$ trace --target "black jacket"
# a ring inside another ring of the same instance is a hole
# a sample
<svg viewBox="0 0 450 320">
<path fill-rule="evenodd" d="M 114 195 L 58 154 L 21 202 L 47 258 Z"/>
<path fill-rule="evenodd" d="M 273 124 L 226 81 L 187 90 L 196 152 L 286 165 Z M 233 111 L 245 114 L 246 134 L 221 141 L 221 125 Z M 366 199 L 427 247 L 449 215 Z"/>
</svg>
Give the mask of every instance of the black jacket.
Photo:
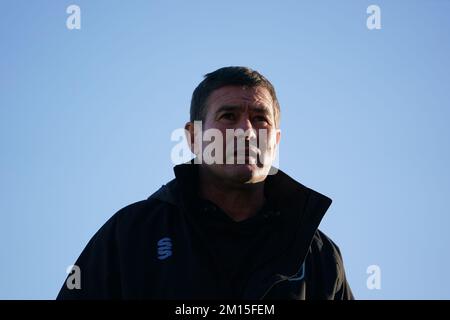
<svg viewBox="0 0 450 320">
<path fill-rule="evenodd" d="M 132 204 L 120 210 L 94 235 L 75 264 L 81 269 L 81 289 L 70 289 L 64 284 L 57 298 L 62 299 L 218 299 L 225 298 L 250 299 L 354 299 L 351 290 L 346 280 L 343 262 L 339 249 L 326 235 L 317 229 L 321 220 L 331 203 L 331 199 L 295 181 L 280 170 L 276 175 L 268 176 L 265 183 L 265 193 L 276 208 L 264 217 L 273 218 L 273 230 L 265 243 L 261 254 L 242 280 L 242 290 L 239 296 L 231 297 L 225 295 L 217 276 L 220 271 L 212 267 L 211 257 L 193 213 L 196 209 L 191 200 L 196 198 L 197 165 L 183 164 L 174 167 L 176 178 L 163 186 L 146 200 Z"/>
</svg>

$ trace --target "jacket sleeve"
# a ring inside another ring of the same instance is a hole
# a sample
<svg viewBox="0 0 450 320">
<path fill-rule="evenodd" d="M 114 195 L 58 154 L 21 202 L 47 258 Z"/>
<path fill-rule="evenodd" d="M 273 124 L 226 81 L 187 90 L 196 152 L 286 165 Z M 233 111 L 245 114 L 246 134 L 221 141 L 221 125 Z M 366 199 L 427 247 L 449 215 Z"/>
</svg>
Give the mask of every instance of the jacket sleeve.
<svg viewBox="0 0 450 320">
<path fill-rule="evenodd" d="M 346 277 L 343 260 L 342 255 L 340 251 L 338 246 L 334 244 L 334 249 L 335 249 L 334 253 L 337 267 L 337 276 L 335 289 L 335 293 L 333 299 L 336 300 L 353 300 L 355 299 Z"/>
<path fill-rule="evenodd" d="M 342 261 L 342 257 L 339 252 L 339 258 L 337 259 L 338 263 L 338 277 L 336 280 L 336 291 L 333 298 L 335 300 L 354 300 L 355 298 L 349 285 L 345 273 L 344 266 Z M 340 262 L 340 267 L 339 265 Z"/>
<path fill-rule="evenodd" d="M 119 299 L 121 295 L 119 259 L 118 254 L 116 236 L 116 221 L 117 215 L 115 215 L 103 225 L 97 233 L 93 237 L 82 252 L 75 265 L 79 271 L 79 285 L 74 287 L 74 277 L 75 273 L 68 275 L 57 297 L 57 300 Z"/>
<path fill-rule="evenodd" d="M 316 270 L 316 275 L 314 278 L 316 284 L 313 285 L 313 289 L 310 295 L 311 299 L 328 300 L 353 300 L 355 299 L 347 279 L 341 252 L 338 246 L 327 236 L 322 231 L 317 230 L 313 243 L 313 251 L 315 254 L 310 257 L 315 257 L 314 262 L 310 267 Z"/>
</svg>

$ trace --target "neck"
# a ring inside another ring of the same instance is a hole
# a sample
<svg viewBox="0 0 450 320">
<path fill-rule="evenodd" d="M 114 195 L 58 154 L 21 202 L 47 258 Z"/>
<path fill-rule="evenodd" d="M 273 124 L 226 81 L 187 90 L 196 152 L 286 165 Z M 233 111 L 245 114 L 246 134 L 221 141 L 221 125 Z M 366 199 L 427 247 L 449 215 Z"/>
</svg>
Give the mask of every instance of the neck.
<svg viewBox="0 0 450 320">
<path fill-rule="evenodd" d="M 225 183 L 223 179 L 217 177 L 206 169 L 200 166 L 199 171 L 199 195 L 203 198 L 208 200 L 214 203 L 218 206 L 235 221 L 242 221 L 256 214 L 264 204 L 265 200 L 264 193 L 264 182 L 243 184 L 239 184 L 231 182 Z"/>
</svg>

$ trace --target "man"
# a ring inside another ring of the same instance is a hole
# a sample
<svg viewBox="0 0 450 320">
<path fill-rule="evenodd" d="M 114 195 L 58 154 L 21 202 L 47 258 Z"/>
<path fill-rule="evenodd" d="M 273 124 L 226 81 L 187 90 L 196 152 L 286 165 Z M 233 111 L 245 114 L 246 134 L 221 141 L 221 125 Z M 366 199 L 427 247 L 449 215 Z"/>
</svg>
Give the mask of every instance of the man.
<svg viewBox="0 0 450 320">
<path fill-rule="evenodd" d="M 57 299 L 142 299 L 354 299 L 346 278 L 339 248 L 317 228 L 323 216 L 331 203 L 331 199 L 302 185 L 272 166 L 280 139 L 280 109 L 273 86 L 265 77 L 253 70 L 243 67 L 225 67 L 208 74 L 195 90 L 191 100 L 190 120 L 185 127 L 191 150 L 196 156 L 192 161 L 174 167 L 175 179 L 163 186 L 146 200 L 129 205 L 118 212 L 92 238 L 76 263 L 81 272 L 81 289 L 70 289 L 64 284 Z M 211 144 L 221 140 L 202 138 L 208 131 L 226 137 L 230 129 L 233 134 L 210 153 Z"/>
</svg>

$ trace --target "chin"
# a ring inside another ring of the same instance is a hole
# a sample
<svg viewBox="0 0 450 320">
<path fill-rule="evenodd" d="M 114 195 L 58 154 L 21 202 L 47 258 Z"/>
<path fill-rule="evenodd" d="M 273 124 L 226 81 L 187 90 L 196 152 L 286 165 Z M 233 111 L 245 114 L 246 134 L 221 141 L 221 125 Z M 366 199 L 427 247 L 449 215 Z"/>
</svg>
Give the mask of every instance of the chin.
<svg viewBox="0 0 450 320">
<path fill-rule="evenodd" d="M 255 164 L 234 164 L 229 166 L 226 170 L 229 177 L 236 181 L 243 183 L 248 183 L 257 182 L 262 179 L 257 179 L 260 177 L 262 169 Z"/>
</svg>

